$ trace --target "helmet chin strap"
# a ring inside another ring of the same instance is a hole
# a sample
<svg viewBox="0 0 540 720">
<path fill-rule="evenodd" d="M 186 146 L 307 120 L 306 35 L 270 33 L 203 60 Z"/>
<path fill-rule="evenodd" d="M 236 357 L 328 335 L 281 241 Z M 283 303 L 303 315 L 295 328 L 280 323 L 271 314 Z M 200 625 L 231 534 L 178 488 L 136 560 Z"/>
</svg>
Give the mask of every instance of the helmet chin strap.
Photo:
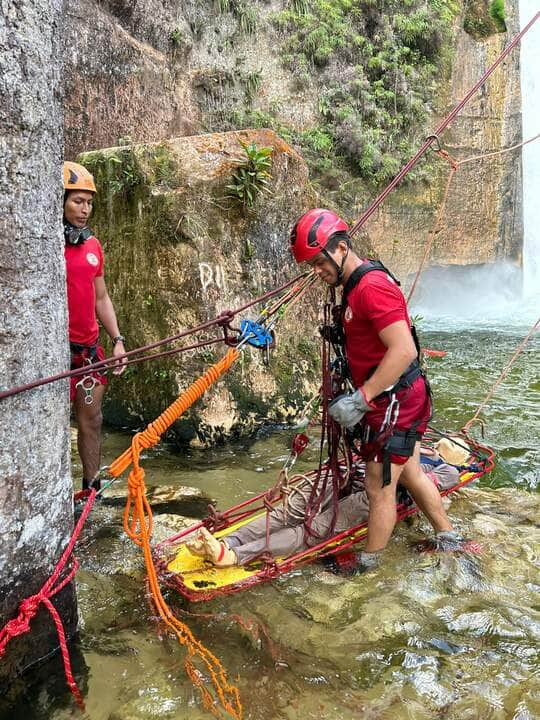
<svg viewBox="0 0 540 720">
<path fill-rule="evenodd" d="M 344 265 L 348 257 L 350 249 L 348 245 L 346 254 L 343 256 L 340 266 L 333 258 L 326 249 L 321 250 L 323 253 L 330 262 L 331 262 L 335 269 L 337 274 L 336 282 L 334 283 L 334 287 L 337 287 L 342 284 L 343 280 L 344 270 Z"/>
<path fill-rule="evenodd" d="M 88 238 L 92 236 L 92 232 L 88 226 L 83 227 L 81 228 L 73 225 L 64 219 L 64 234 L 65 242 L 70 245 L 82 245 Z"/>
</svg>

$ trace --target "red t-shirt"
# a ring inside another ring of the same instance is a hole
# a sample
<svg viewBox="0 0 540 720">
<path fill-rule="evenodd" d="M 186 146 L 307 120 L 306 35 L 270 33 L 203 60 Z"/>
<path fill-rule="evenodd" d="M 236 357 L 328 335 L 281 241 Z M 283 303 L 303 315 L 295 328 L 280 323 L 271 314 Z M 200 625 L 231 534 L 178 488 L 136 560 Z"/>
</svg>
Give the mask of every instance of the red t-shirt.
<svg viewBox="0 0 540 720">
<path fill-rule="evenodd" d="M 95 308 L 96 296 L 94 279 L 103 275 L 103 251 L 100 243 L 93 235 L 80 245 L 65 244 L 65 253 L 69 326 L 69 341 L 84 345 L 93 345 L 97 340 L 99 332 Z"/>
<path fill-rule="evenodd" d="M 348 301 L 343 317 L 346 353 L 355 388 L 360 387 L 365 382 L 370 371 L 380 363 L 387 349 L 380 339 L 378 333 L 393 323 L 404 319 L 410 328 L 410 322 L 404 296 L 396 282 L 385 271 L 373 270 L 364 275 L 360 281 L 349 294 Z"/>
</svg>

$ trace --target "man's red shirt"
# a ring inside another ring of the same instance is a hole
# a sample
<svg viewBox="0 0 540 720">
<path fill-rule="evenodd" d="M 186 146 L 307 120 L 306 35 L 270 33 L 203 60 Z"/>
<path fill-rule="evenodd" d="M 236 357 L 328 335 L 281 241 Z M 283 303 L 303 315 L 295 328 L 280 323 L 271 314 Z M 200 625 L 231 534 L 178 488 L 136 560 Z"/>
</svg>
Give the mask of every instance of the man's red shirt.
<svg viewBox="0 0 540 720">
<path fill-rule="evenodd" d="M 99 332 L 95 308 L 96 301 L 95 278 L 103 275 L 103 251 L 100 243 L 93 235 L 80 245 L 65 244 L 65 253 L 69 326 L 69 341 L 83 345 L 92 345 L 96 343 Z"/>
<path fill-rule="evenodd" d="M 411 325 L 404 296 L 396 282 L 385 271 L 373 270 L 365 275 L 349 294 L 347 306 L 344 313 L 343 320 L 346 353 L 354 385 L 357 388 L 363 385 L 369 374 L 381 361 L 387 349 L 377 334 L 396 321 L 404 320 L 410 328 Z"/>
</svg>

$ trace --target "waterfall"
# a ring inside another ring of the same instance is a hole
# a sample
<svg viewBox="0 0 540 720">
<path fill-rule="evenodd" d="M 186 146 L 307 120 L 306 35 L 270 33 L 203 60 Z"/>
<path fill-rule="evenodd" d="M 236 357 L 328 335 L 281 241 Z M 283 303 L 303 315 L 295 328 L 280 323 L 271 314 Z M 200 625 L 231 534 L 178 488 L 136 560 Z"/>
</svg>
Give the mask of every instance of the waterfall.
<svg viewBox="0 0 540 720">
<path fill-rule="evenodd" d="M 525 298 L 529 298 L 540 293 L 540 139 L 523 147 L 523 212 L 524 216 L 523 261 L 523 289 Z M 521 43 L 521 63 L 522 123 L 524 140 L 529 139 L 540 132 L 540 18 L 525 35 Z M 522 29 L 539 10 L 538 0 L 519 0 L 520 25 Z"/>
</svg>

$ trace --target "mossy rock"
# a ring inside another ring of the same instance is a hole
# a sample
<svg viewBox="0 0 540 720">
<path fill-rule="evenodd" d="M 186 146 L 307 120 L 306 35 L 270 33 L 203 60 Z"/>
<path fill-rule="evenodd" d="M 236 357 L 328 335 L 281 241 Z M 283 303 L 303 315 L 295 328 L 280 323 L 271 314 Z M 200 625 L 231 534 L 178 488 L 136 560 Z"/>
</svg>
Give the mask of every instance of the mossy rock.
<svg viewBox="0 0 540 720">
<path fill-rule="evenodd" d="M 196 326 L 220 315 L 224 310 L 239 307 L 279 285 L 298 272 L 288 252 L 288 228 L 311 201 L 307 184 L 307 168 L 301 157 L 272 131 L 262 129 L 179 138 L 155 144 L 122 146 L 83 154 L 78 159 L 95 173 L 98 193 L 92 227 L 105 246 L 105 278 L 129 349 L 144 346 Z M 246 348 L 240 361 L 174 424 L 168 433 L 178 444 L 193 443 L 212 444 L 252 432 L 264 422 L 280 422 L 293 416 L 318 385 L 316 321 L 318 293 L 306 305 L 299 303 L 276 325 L 277 345 L 267 368 L 259 349 Z M 103 404 L 107 421 L 136 429 L 151 421 L 227 351 L 222 342 L 210 346 L 131 366 L 121 379 L 112 378 Z M 226 194 L 226 186 L 244 154 L 240 142 L 272 148 L 271 192 L 258 197 L 249 213 Z M 224 337 L 219 326 L 154 349 L 153 353 Z M 254 319 L 262 309 L 261 304 L 233 319 L 232 328 L 237 328 L 242 317 Z"/>
</svg>

